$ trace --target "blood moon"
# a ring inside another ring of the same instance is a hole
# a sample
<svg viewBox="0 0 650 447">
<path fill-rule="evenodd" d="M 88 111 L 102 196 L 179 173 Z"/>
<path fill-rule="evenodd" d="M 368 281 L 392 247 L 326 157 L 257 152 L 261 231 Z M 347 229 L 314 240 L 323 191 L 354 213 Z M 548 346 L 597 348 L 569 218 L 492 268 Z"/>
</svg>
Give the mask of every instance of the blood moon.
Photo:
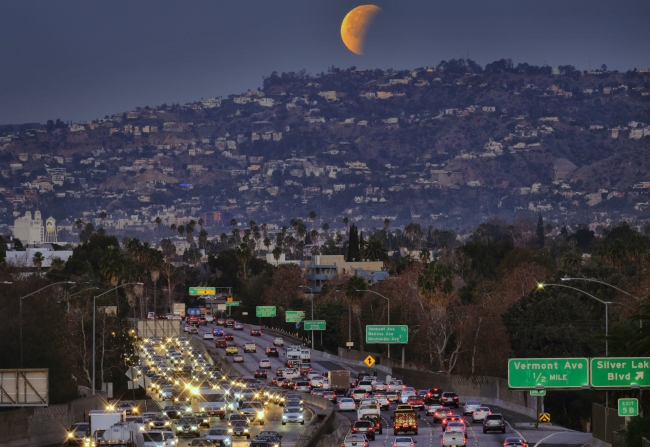
<svg viewBox="0 0 650 447">
<path fill-rule="evenodd" d="M 345 17 L 341 26 L 341 36 L 344 44 L 349 50 L 358 55 L 362 55 L 365 38 L 368 29 L 375 16 L 382 10 L 374 5 L 361 5 L 350 11 Z"/>
</svg>

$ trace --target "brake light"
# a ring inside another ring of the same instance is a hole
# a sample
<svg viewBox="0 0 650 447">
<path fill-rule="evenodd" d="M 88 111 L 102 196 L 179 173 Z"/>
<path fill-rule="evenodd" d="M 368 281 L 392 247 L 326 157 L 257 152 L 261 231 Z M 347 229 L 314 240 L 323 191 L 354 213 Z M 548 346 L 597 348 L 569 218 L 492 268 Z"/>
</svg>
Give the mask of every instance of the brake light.
<svg viewBox="0 0 650 447">
<path fill-rule="evenodd" d="M 353 431 L 357 431 L 357 427 L 353 427 Z"/>
</svg>

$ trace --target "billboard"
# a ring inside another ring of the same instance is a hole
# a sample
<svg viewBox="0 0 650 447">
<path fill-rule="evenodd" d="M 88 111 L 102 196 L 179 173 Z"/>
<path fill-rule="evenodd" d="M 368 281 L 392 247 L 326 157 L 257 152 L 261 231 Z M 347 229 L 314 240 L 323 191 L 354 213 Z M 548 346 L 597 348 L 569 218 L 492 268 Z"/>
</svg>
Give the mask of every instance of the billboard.
<svg viewBox="0 0 650 447">
<path fill-rule="evenodd" d="M 48 369 L 0 369 L 0 407 L 29 406 L 48 406 L 49 398 Z"/>
</svg>

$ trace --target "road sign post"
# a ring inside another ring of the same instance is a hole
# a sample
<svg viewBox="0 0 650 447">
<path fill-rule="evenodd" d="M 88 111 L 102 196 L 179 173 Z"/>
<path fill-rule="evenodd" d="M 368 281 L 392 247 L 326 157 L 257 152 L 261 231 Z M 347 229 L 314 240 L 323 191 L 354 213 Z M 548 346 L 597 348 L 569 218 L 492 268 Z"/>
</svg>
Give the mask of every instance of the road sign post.
<svg viewBox="0 0 650 447">
<path fill-rule="evenodd" d="M 257 306 L 256 309 L 256 316 L 259 317 L 276 317 L 276 306 Z"/>
<path fill-rule="evenodd" d="M 589 364 L 587 358 L 537 358 L 533 359 L 509 359 L 508 366 L 508 388 L 538 389 L 551 388 L 581 388 L 589 385 Z"/>
<path fill-rule="evenodd" d="M 605 358 L 591 358 L 590 381 L 592 387 L 615 388 L 629 388 L 633 385 L 637 385 L 640 387 L 650 387 L 650 357 L 607 357 Z"/>
<path fill-rule="evenodd" d="M 304 320 L 305 311 L 286 311 L 285 315 L 286 319 L 286 322 L 293 322 L 298 323 Z"/>
<path fill-rule="evenodd" d="M 638 416 L 639 412 L 638 403 L 638 399 L 634 398 L 622 398 L 618 400 L 618 416 L 630 417 L 633 416 Z"/>
<path fill-rule="evenodd" d="M 550 414 L 548 413 L 541 413 L 539 416 L 539 422 L 550 422 L 551 420 Z"/>
<path fill-rule="evenodd" d="M 365 338 L 367 344 L 375 343 L 388 344 L 404 344 L 408 343 L 408 325 L 366 325 L 366 334 Z"/>
<path fill-rule="evenodd" d="M 195 296 L 198 295 L 215 295 L 216 293 L 216 288 L 214 287 L 190 287 L 189 290 L 189 295 Z"/>
<path fill-rule="evenodd" d="M 304 329 L 307 331 L 313 330 L 320 331 L 325 331 L 326 329 L 326 321 L 324 320 L 306 320 L 302 323 L 304 323 Z"/>
</svg>

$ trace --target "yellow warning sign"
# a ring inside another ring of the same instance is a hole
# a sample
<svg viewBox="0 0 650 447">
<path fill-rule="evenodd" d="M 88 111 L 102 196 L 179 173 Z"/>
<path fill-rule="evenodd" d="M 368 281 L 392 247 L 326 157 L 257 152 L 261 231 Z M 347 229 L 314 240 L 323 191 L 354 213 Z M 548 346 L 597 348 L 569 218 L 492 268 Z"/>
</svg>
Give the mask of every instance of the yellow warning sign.
<svg viewBox="0 0 650 447">
<path fill-rule="evenodd" d="M 368 355 L 366 359 L 365 357 L 364 363 L 369 367 L 371 367 L 375 364 L 375 360 L 372 356 Z"/>
<path fill-rule="evenodd" d="M 550 414 L 546 413 L 541 413 L 539 416 L 539 421 L 542 422 L 550 422 L 551 420 Z"/>
</svg>

